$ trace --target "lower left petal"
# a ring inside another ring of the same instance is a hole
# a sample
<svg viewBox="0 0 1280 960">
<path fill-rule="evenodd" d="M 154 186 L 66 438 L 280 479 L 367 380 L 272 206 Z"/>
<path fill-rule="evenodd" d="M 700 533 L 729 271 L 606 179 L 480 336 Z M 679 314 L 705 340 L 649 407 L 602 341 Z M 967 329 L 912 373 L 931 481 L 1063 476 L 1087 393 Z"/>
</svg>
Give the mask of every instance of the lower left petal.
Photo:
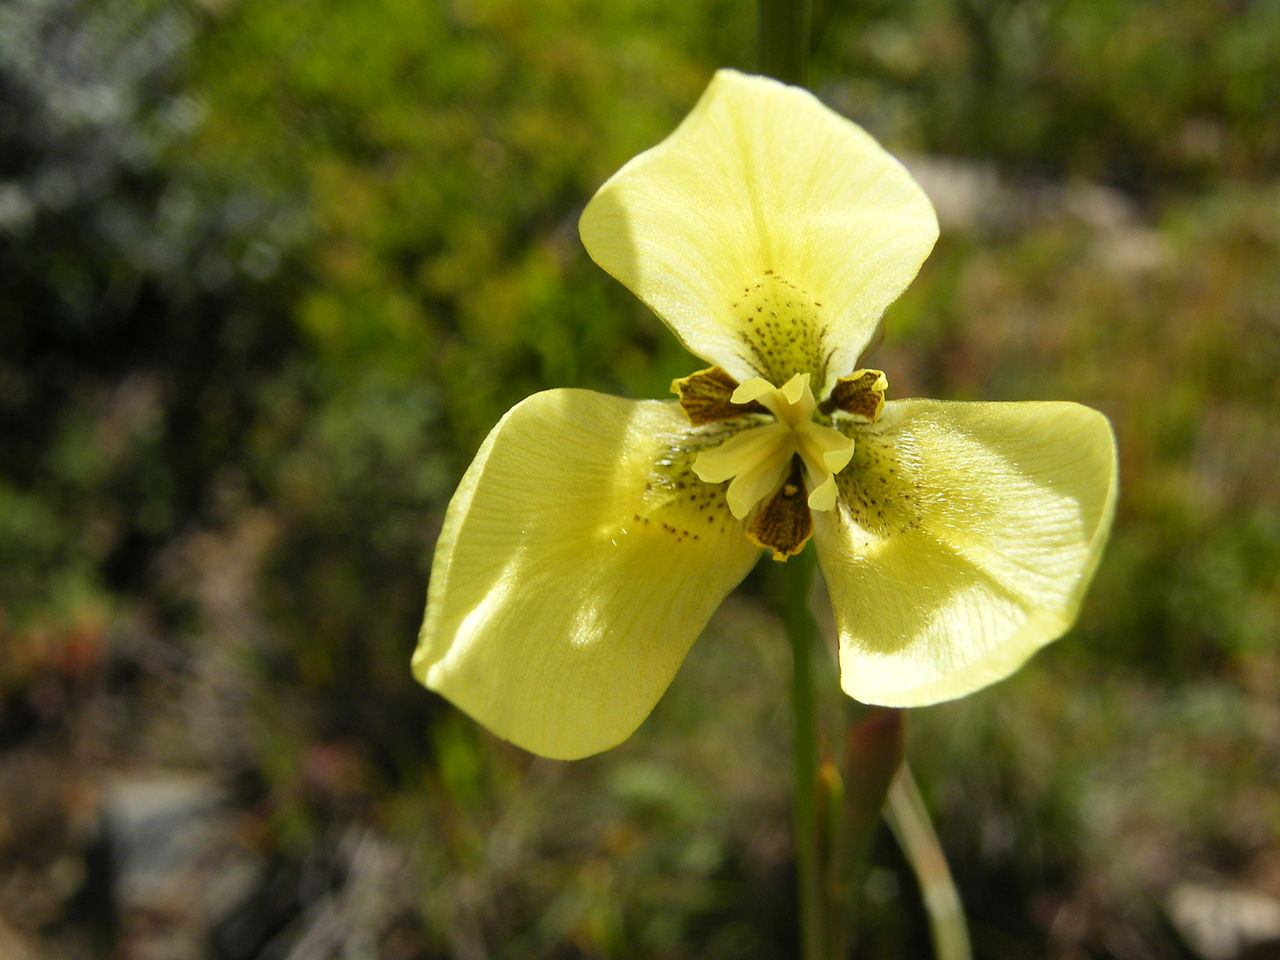
<svg viewBox="0 0 1280 960">
<path fill-rule="evenodd" d="M 651 711 L 716 607 L 755 563 L 759 554 L 725 504 L 723 486 L 703 483 L 690 471 L 691 460 L 709 440 L 674 403 L 625 400 L 581 390 L 555 390 L 536 394 L 510 410 L 485 441 L 450 504 L 433 563 L 426 616 L 413 662 L 414 675 L 500 736 L 543 756 L 570 760 L 607 749 L 628 737 Z"/>
</svg>

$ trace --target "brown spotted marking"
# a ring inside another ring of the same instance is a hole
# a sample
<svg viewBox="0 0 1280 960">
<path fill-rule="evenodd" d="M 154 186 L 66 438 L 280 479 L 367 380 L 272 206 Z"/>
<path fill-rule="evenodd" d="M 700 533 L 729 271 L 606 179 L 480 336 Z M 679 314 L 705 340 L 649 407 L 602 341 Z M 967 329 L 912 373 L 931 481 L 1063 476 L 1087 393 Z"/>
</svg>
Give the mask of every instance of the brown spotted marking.
<svg viewBox="0 0 1280 960">
<path fill-rule="evenodd" d="M 830 355 L 823 348 L 826 330 L 821 315 L 821 305 L 805 290 L 771 270 L 766 270 L 763 276 L 746 286 L 732 306 L 740 325 L 737 332 L 745 348 L 741 356 L 759 375 L 775 384 L 785 383 L 796 373 L 810 373 L 815 387 L 825 382 Z"/>
<path fill-rule="evenodd" d="M 691 470 L 691 462 L 701 450 L 717 445 L 735 432 L 732 427 L 717 422 L 658 438 L 661 453 L 654 459 L 653 469 L 645 483 L 641 510 L 632 519 L 655 533 L 660 531 L 677 542 L 696 541 L 740 527 L 743 521 L 735 519 L 727 507 L 725 493 L 728 483 L 709 484 L 702 481 Z"/>
<path fill-rule="evenodd" d="M 841 521 L 852 525 L 864 535 L 880 540 L 921 528 L 928 503 L 920 479 L 922 456 L 912 439 L 893 430 L 884 431 L 878 428 L 848 422 L 841 431 L 856 438 L 854 456 L 847 468 L 835 476 L 839 491 L 837 514 Z"/>
</svg>

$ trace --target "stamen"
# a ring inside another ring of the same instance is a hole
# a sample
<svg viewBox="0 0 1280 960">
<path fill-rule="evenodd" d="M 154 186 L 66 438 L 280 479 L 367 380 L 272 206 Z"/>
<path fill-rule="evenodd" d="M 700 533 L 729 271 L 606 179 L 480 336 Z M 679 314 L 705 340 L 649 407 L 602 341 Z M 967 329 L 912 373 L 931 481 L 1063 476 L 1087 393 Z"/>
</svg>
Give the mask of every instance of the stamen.
<svg viewBox="0 0 1280 960">
<path fill-rule="evenodd" d="M 776 501 L 780 484 L 798 468 L 809 481 L 798 489 L 813 488 L 801 505 L 806 509 L 830 510 L 836 501 L 833 475 L 844 468 L 853 454 L 853 441 L 840 432 L 813 419 L 816 403 L 809 385 L 810 373 L 794 374 L 780 389 L 760 377 L 750 378 L 734 389 L 729 401 L 734 404 L 754 404 L 774 415 L 772 423 L 747 427 L 717 447 L 700 453 L 693 463 L 693 472 L 705 482 L 718 483 L 733 478 L 725 494 L 733 516 L 744 519 L 756 505 L 772 494 Z"/>
</svg>

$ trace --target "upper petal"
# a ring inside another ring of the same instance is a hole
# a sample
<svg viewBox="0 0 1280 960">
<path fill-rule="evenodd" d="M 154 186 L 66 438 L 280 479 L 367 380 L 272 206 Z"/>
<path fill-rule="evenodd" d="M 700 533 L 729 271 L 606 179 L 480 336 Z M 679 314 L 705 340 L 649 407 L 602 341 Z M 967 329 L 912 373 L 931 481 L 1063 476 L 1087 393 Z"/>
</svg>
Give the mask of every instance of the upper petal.
<svg viewBox="0 0 1280 960">
<path fill-rule="evenodd" d="M 1100 556 L 1113 512 L 1117 486 L 1115 445 L 1109 422 L 1098 412 L 1071 403 L 956 403 L 912 400 L 887 403 L 880 423 L 856 428 L 854 458 L 839 478 L 841 500 L 834 512 L 815 515 L 815 541 L 835 612 L 840 641 L 841 684 L 848 694 L 865 702 L 896 706 L 922 705 L 964 695 L 1009 675 L 1034 652 L 1069 629 Z"/>
<path fill-rule="evenodd" d="M 808 92 L 765 78 L 721 69 L 691 113 L 668 139 L 630 161 L 601 187 L 582 215 L 579 232 L 592 258 L 644 300 L 694 353 L 723 367 L 741 381 L 758 373 L 779 384 L 796 372 L 812 372 L 814 392 L 821 397 L 836 377 L 851 370 L 885 308 L 905 289 L 937 239 L 937 223 L 931 203 L 905 169 L 859 127 L 830 110 Z"/>
<path fill-rule="evenodd" d="M 725 506 L 723 488 L 699 482 L 688 466 L 707 429 L 692 428 L 676 403 L 629 401 L 581 390 L 554 390 L 533 395 L 507 413 L 486 439 L 450 504 L 433 563 L 425 622 L 413 661 L 414 675 L 498 734 L 535 753 L 567 760 L 607 749 L 629 736 L 651 710 L 716 607 L 759 556 Z"/>
</svg>

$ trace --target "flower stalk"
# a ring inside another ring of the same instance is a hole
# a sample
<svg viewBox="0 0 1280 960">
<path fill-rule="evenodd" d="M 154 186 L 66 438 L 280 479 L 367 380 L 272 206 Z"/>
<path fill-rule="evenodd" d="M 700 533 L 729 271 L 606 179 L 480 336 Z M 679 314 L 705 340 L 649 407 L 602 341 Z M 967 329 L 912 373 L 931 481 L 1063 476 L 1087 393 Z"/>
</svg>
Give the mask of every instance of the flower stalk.
<svg viewBox="0 0 1280 960">
<path fill-rule="evenodd" d="M 817 736 L 817 712 L 814 691 L 813 655 L 817 631 L 810 605 L 814 563 L 812 550 L 806 550 L 790 560 L 782 570 L 784 584 L 782 595 L 784 620 L 792 654 L 792 671 L 790 697 L 793 720 L 793 827 L 795 840 L 798 906 L 803 960 L 824 960 L 828 955 L 829 934 L 823 894 L 818 793 L 819 783 L 819 754 Z"/>
</svg>

